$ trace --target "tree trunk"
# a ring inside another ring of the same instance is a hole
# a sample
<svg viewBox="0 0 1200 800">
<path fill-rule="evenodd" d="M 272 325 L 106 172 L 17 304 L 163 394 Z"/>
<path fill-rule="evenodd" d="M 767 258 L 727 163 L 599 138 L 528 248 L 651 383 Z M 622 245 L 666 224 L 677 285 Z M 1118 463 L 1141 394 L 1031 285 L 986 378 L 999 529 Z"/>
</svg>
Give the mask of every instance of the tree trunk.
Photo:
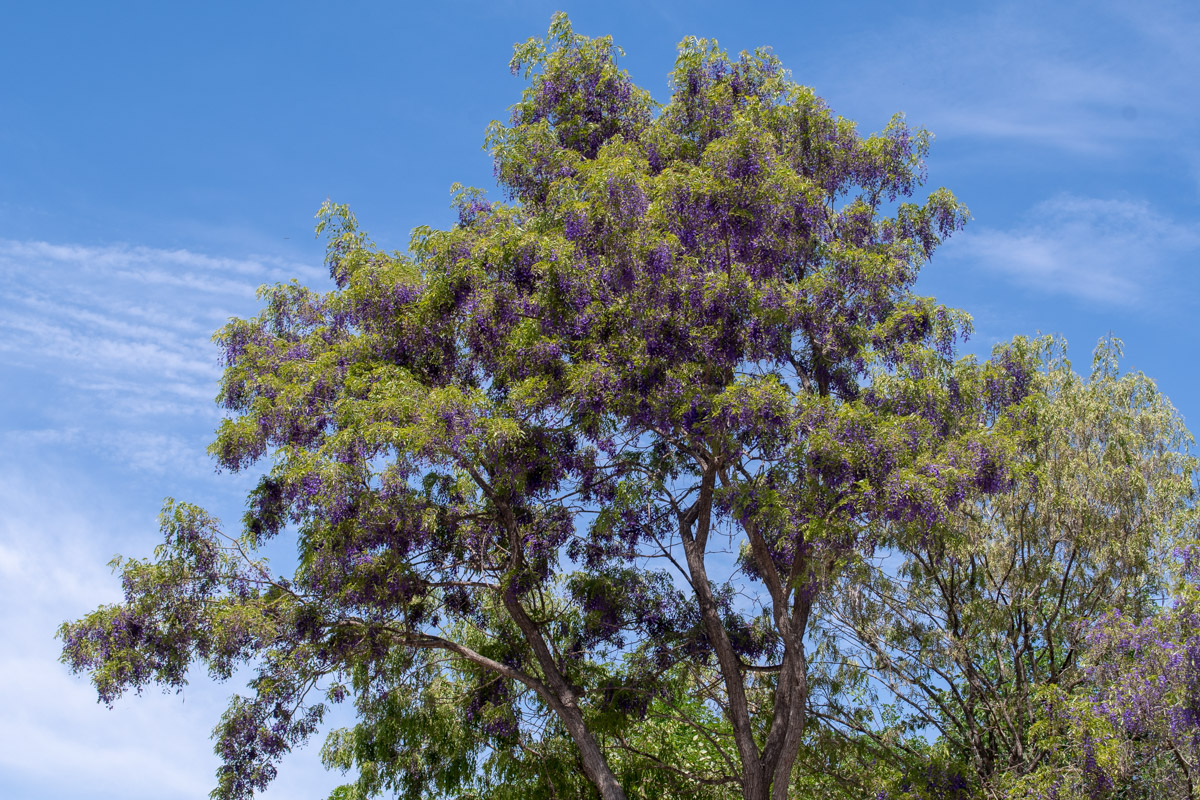
<svg viewBox="0 0 1200 800">
<path fill-rule="evenodd" d="M 716 470 L 704 464 L 699 496 L 694 506 L 680 517 L 679 528 L 694 593 L 701 611 L 702 620 L 719 665 L 728 697 L 730 721 L 741 764 L 742 793 L 744 800 L 787 800 L 792 767 L 798 754 L 804 724 L 807 696 L 807 671 L 802 638 L 809 609 L 808 604 L 798 602 L 794 620 L 786 612 L 787 593 L 781 583 L 775 590 L 776 620 L 787 643 L 771 728 L 765 747 L 761 751 L 754 737 L 744 681 L 744 672 L 726 631 L 710 588 L 704 558 L 711 517 Z"/>
<path fill-rule="evenodd" d="M 603 800 L 626 800 L 626 794 L 618 782 L 595 739 L 587 729 L 577 708 L 572 708 L 573 713 L 559 714 L 580 751 L 584 771 L 588 778 L 597 788 Z"/>
<path fill-rule="evenodd" d="M 625 792 L 618 782 L 598 744 L 584 722 L 575 691 L 560 671 L 540 631 L 516 598 L 506 594 L 504 601 L 506 608 L 530 645 L 543 671 L 549 691 L 544 698 L 563 723 L 579 750 L 585 774 L 597 788 L 603 800 L 626 800 Z"/>
</svg>

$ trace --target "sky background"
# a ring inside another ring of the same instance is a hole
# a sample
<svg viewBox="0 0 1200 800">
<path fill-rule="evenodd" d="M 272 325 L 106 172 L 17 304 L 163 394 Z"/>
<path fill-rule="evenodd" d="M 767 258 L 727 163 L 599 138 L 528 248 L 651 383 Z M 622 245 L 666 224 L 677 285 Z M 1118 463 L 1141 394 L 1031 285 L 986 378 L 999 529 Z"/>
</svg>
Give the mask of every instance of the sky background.
<svg viewBox="0 0 1200 800">
<path fill-rule="evenodd" d="M 155 518 L 165 496 L 195 502 L 235 524 L 254 475 L 217 474 L 205 448 L 221 416 L 213 402 L 220 368 L 210 336 L 227 318 L 256 313 L 255 286 L 294 278 L 320 289 L 328 286 L 312 216 L 325 198 L 349 204 L 379 245 L 404 250 L 412 227 L 452 225 L 448 188 L 454 182 L 495 189 L 482 131 L 518 99 L 523 83 L 506 69 L 513 43 L 544 32 L 555 9 L 567 10 L 580 34 L 613 36 L 635 81 L 664 102 L 676 45 L 687 34 L 715 38 L 731 52 L 769 44 L 795 77 L 866 132 L 880 130 L 897 110 L 935 134 L 927 189 L 945 185 L 970 207 L 974 219 L 923 271 L 917 290 L 973 314 L 977 332 L 963 352 L 986 353 L 997 341 L 1042 332 L 1065 335 L 1078 370 L 1087 370 L 1096 340 L 1111 331 L 1126 341 L 1126 366 L 1153 376 L 1193 426 L 1200 420 L 1200 385 L 1195 368 L 1200 228 L 1200 7 L 1193 2 L 869 3 L 563 2 L 345 3 L 3 3 L 0 103 L 0 649 L 0 797 L 13 798 L 205 798 L 217 764 L 208 736 L 239 680 L 215 687 L 201 674 L 180 696 L 148 691 L 106 710 L 87 683 L 57 663 L 56 627 L 121 594 L 106 564 L 116 554 L 147 557 L 160 538 Z M 319 766 L 319 739 L 287 758 L 267 798 L 323 798 L 340 781 Z"/>
</svg>

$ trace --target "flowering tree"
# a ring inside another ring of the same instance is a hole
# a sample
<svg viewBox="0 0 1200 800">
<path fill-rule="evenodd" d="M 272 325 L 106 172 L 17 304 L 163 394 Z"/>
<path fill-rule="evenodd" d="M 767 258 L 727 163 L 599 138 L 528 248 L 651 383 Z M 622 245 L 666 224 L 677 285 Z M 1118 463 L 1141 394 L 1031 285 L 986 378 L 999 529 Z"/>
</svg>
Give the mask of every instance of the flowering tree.
<svg viewBox="0 0 1200 800">
<path fill-rule="evenodd" d="M 925 536 L 966 498 L 1007 487 L 1008 413 L 1029 391 L 1029 355 L 1016 346 L 991 363 L 950 360 L 968 319 L 910 291 L 920 266 L 967 213 L 944 188 L 915 204 L 930 136 L 895 118 L 881 134 L 865 137 L 787 75 L 767 50 L 732 59 L 707 40 L 685 39 L 662 108 L 618 69 L 612 40 L 579 37 L 559 14 L 546 37 L 517 46 L 511 67 L 531 81 L 507 124 L 493 123 L 486 138 L 509 203 L 488 203 L 477 190 L 458 191 L 459 224 L 447 232 L 417 228 L 408 254 L 382 252 L 365 237 L 346 208 L 327 204 L 320 215 L 335 289 L 322 295 L 294 284 L 263 289 L 264 312 L 219 331 L 227 365 L 219 401 L 230 412 L 211 450 L 224 468 L 242 471 L 269 457 L 272 468 L 250 495 L 244 533 L 230 538 L 198 508 L 169 505 L 156 560 L 122 562 L 127 600 L 62 627 L 65 661 L 91 673 L 103 701 L 153 681 L 177 687 L 195 660 L 223 679 L 242 661 L 257 665 L 252 698 L 236 697 L 216 733 L 223 763 L 217 797 L 245 797 L 271 779 L 278 755 L 316 730 L 323 710 L 315 686 L 336 703 L 353 694 L 361 724 L 333 736 L 325 751 L 331 764 L 360 771 L 353 797 L 381 790 L 457 792 L 507 763 L 578 771 L 608 800 L 667 775 L 693 790 L 726 786 L 751 799 L 784 798 L 809 720 L 806 637 L 813 608 L 850 557 L 875 547 L 892 521 Z M 294 525 L 300 562 L 292 577 L 269 573 L 255 549 Z M 668 725 L 671 736 L 631 735 L 631 722 Z"/>
<path fill-rule="evenodd" d="M 1045 753 L 1040 764 L 1009 782 L 1008 797 L 1062 800 L 1100 800 L 1108 798 L 1194 800 L 1200 794 L 1200 551 L 1194 539 L 1173 549 L 1176 580 L 1170 603 L 1145 616 L 1115 608 L 1080 625 L 1082 678 L 1076 685 L 1044 685 L 1037 690 L 1038 712 L 1030 729 L 1030 739 Z M 1188 518 L 1194 530 L 1194 508 L 1189 508 Z"/>
<path fill-rule="evenodd" d="M 1114 609 L 1088 627 L 1087 689 L 1076 713 L 1099 721 L 1098 733 L 1075 746 L 1075 763 L 1094 797 L 1104 789 L 1121 788 L 1126 796 L 1200 798 L 1200 562 L 1195 544 L 1178 549 L 1183 573 L 1181 584 L 1171 607 L 1138 622 Z M 1103 747 L 1106 759 L 1098 760 L 1095 752 Z"/>
<path fill-rule="evenodd" d="M 1100 772 L 1096 765 L 1117 756 L 1110 724 L 1180 731 L 1186 708 L 1169 709 L 1166 697 L 1179 698 L 1186 672 L 1184 616 L 1156 616 L 1157 604 L 1169 590 L 1173 548 L 1196 537 L 1194 498 L 1196 460 L 1187 453 L 1191 439 L 1177 410 L 1145 374 L 1119 372 L 1120 341 L 1111 338 L 1099 342 L 1088 379 L 1073 373 L 1064 343 L 1045 339 L 1035 344 L 1043 360 L 1020 450 L 1012 489 L 961 506 L 941 535 L 905 548 L 900 566 L 864 561 L 843 575 L 843 591 L 825 608 L 840 637 L 842 659 L 857 656 L 860 680 L 868 676 L 905 712 L 894 719 L 892 730 L 936 731 L 941 745 L 984 797 L 1023 796 L 1055 786 L 1063 799 L 1071 786 L 1095 789 L 1132 774 L 1128 758 L 1120 771 Z M 844 728 L 878 738 L 884 732 L 867 724 L 872 716 L 834 698 L 827 712 Z"/>
<path fill-rule="evenodd" d="M 1084 631 L 1083 680 L 1075 686 L 1043 685 L 1037 691 L 1038 707 L 1028 736 L 1044 755 L 1035 768 L 1013 776 L 1007 786 L 1007 797 L 1055 800 L 1104 800 L 1108 798 L 1192 800 L 1200 796 L 1200 633 L 1200 596 L 1195 544 L 1178 549 L 1183 575 L 1171 605 L 1141 620 L 1115 609 L 1081 627 Z"/>
</svg>

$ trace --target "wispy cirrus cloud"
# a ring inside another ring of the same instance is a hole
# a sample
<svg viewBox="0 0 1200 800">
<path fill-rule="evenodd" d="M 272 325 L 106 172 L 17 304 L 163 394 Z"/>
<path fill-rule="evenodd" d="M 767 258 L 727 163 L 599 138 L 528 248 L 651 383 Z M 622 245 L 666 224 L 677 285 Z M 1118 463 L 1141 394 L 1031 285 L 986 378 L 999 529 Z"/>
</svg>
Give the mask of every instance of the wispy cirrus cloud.
<svg viewBox="0 0 1200 800">
<path fill-rule="evenodd" d="M 1173 220 L 1141 200 L 1092 198 L 1063 194 L 1036 204 L 1014 228 L 1007 230 L 989 229 L 969 230 L 946 244 L 943 253 L 950 258 L 961 259 L 1032 290 L 1118 306 L 1137 306 L 1168 301 L 1163 292 L 1180 293 L 1182 280 L 1190 277 L 1200 259 L 1200 224 Z"/>
<path fill-rule="evenodd" d="M 116 552 L 145 556 L 157 540 L 152 507 L 124 510 L 127 496 L 170 492 L 227 501 L 211 480 L 212 464 L 205 452 L 218 412 L 213 402 L 221 367 L 210 335 L 230 317 L 256 313 L 255 287 L 295 276 L 311 282 L 317 270 L 277 260 L 216 258 L 186 251 L 122 246 L 97 247 L 0 240 L 0 384 L 6 387 L 0 437 L 0 605 L 15 611 L 0 619 L 0 704 L 6 712 L 0 731 L 0 772 L 10 793 L 105 798 L 188 798 L 205 796 L 214 784 L 215 759 L 208 734 L 241 681 L 222 687 L 200 678 L 179 697 L 149 689 L 145 696 L 104 709 L 84 678 L 71 676 L 57 660 L 60 646 L 53 634 L 61 622 L 121 598 L 120 584 L 105 565 Z M 265 797 L 301 796 L 317 785 L 332 789 L 337 777 L 324 775 L 309 750 Z"/>
<path fill-rule="evenodd" d="M 313 283 L 320 270 L 274 257 L 225 258 L 183 250 L 121 245 L 95 246 L 0 239 L 0 378 L 11 388 L 6 402 L 18 412 L 0 425 L 0 439 L 10 448 L 36 448 L 41 456 L 56 447 L 149 471 L 212 469 L 203 452 L 219 413 L 213 402 L 220 373 L 219 354 L 210 337 L 231 317 L 257 313 L 256 286 L 297 277 Z"/>
<path fill-rule="evenodd" d="M 20 263 L 43 263 L 72 264 L 82 271 L 97 273 L 117 274 L 152 283 L 177 281 L 175 285 L 192 286 L 211 292 L 243 293 L 248 286 L 252 293 L 256 284 L 212 279 L 219 276 L 239 275 L 262 282 L 288 280 L 294 276 L 312 280 L 324 274 L 309 265 L 272 256 L 251 256 L 244 258 L 217 257 L 182 249 L 169 249 L 121 244 L 98 246 L 53 243 L 37 241 L 0 240 L 0 259 Z M 182 273 L 178 270 L 193 270 Z"/>
<path fill-rule="evenodd" d="M 1193 76 L 1200 72 L 1200 20 L 1189 3 L 1151 2 L 1134 6 L 1126 3 L 1048 4 L 1022 0 L 969 8 L 931 20 L 926 14 L 901 19 L 889 27 L 864 34 L 855 44 L 855 51 L 865 55 L 833 77 L 844 95 L 889 108 L 898 103 L 912 122 L 928 127 L 944 140 L 963 139 L 994 145 L 1004 142 L 1073 154 L 1140 159 L 1154 152 L 1185 160 L 1198 152 L 1194 137 L 1200 130 L 1200 106 Z"/>
</svg>

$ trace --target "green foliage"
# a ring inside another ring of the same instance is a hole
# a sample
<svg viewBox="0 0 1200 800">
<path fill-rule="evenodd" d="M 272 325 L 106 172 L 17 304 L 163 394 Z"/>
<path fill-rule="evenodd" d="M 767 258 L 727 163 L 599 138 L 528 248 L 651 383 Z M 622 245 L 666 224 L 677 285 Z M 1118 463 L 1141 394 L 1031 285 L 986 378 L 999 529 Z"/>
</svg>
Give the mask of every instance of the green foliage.
<svg viewBox="0 0 1200 800">
<path fill-rule="evenodd" d="M 987 796 L 1067 797 L 1099 790 L 1083 763 L 1097 764 L 1104 775 L 1126 758 L 1111 722 L 1090 709 L 1088 699 L 1097 688 L 1083 668 L 1090 623 L 1113 611 L 1136 621 L 1154 613 L 1175 579 L 1171 550 L 1195 537 L 1194 484 L 1197 462 L 1187 451 L 1192 441 L 1177 411 L 1144 374 L 1119 372 L 1120 341 L 1101 341 L 1089 379 L 1074 374 L 1062 343 L 1046 339 L 1035 344 L 1044 364 L 1018 440 L 1021 463 L 1010 491 L 985 498 L 950 517 L 943 535 L 925 540 L 896 537 L 897 553 L 890 562 L 861 562 L 846 576 L 846 590 L 825 610 L 837 650 L 864 666 L 839 671 L 846 680 L 894 699 L 905 711 L 890 727 L 834 700 L 830 713 L 841 727 L 882 741 L 893 732 L 903 739 L 934 734 L 949 755 L 972 771 Z"/>
</svg>

